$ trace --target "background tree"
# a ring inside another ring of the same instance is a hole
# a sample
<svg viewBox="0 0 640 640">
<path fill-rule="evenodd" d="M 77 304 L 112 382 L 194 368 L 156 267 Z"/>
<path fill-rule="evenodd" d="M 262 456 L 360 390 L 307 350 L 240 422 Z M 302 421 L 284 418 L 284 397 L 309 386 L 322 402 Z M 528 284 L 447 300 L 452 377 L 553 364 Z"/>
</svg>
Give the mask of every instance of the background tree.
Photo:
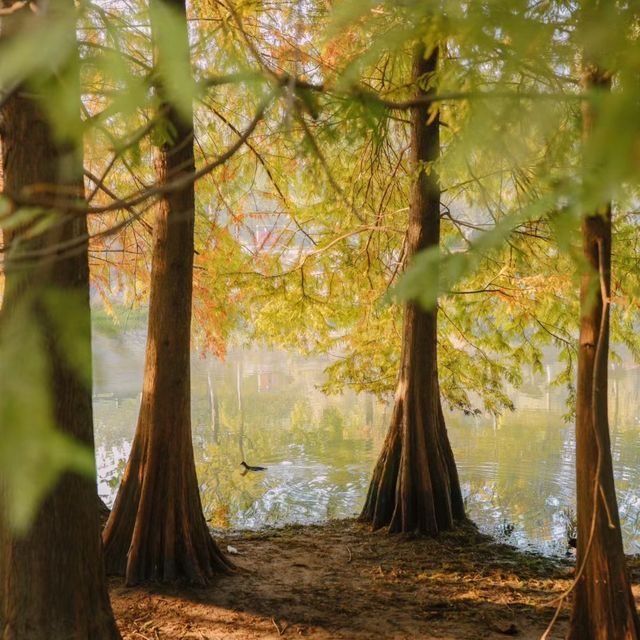
<svg viewBox="0 0 640 640">
<path fill-rule="evenodd" d="M 424 311 L 415 304 L 408 304 L 405 309 L 400 373 L 389 432 L 375 469 L 361 517 L 377 528 L 388 525 L 391 532 L 418 532 L 432 534 L 451 528 L 455 519 L 464 519 L 464 511 L 456 467 L 446 431 L 440 400 L 437 364 L 437 310 Z M 433 164 L 439 156 L 439 115 L 436 107 L 424 104 L 411 109 L 411 155 L 415 181 L 411 195 L 407 241 L 407 261 L 417 252 L 438 245 L 440 222 L 440 189 Z M 412 82 L 419 87 L 417 96 L 433 96 L 433 84 L 438 62 L 438 46 L 427 53 L 423 44 L 417 46 L 414 55 Z"/>
</svg>

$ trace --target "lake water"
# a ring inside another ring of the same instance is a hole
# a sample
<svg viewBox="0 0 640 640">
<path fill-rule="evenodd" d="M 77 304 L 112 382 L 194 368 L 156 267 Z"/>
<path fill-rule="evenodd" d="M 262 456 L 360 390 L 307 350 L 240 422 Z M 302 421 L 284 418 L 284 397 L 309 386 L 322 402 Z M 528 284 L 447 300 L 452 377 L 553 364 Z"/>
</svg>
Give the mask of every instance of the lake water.
<svg viewBox="0 0 640 640">
<path fill-rule="evenodd" d="M 205 514 L 213 528 L 254 529 L 291 523 L 311 523 L 357 515 L 362 505 L 371 473 L 387 429 L 390 406 L 366 395 L 346 394 L 327 398 L 316 389 L 327 361 L 267 350 L 232 351 L 225 362 L 194 357 L 192 368 L 192 413 L 195 455 Z M 532 379 L 515 398 L 517 411 L 496 420 L 445 412 L 469 516 L 483 530 L 519 546 L 549 554 L 564 553 L 574 510 L 574 427 L 562 421 L 563 397 L 547 393 L 546 379 Z M 96 336 L 95 417 L 100 495 L 111 505 L 128 454 L 138 412 L 144 350 L 144 336 L 135 334 L 116 337 Z M 638 436 L 638 369 L 620 368 L 612 373 L 611 416 L 613 451 L 619 502 L 626 548 L 630 552 L 640 552 L 640 446 Z M 242 475 L 241 460 L 268 468 L 265 472 Z"/>
</svg>

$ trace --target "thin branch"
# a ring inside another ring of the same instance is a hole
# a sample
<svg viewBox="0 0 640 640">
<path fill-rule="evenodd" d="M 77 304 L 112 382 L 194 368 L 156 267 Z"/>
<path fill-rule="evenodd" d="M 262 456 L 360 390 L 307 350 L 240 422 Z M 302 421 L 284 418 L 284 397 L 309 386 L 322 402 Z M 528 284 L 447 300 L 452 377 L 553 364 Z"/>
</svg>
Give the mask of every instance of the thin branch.
<svg viewBox="0 0 640 640">
<path fill-rule="evenodd" d="M 71 202 L 65 203 L 64 210 L 69 213 L 86 214 L 98 214 L 107 213 L 136 206 L 150 199 L 180 190 L 200 179 L 229 160 L 246 142 L 264 116 L 265 111 L 273 99 L 273 94 L 260 105 L 254 117 L 238 140 L 222 154 L 214 160 L 195 172 L 181 175 L 166 183 L 156 183 L 141 192 L 136 192 L 107 205 L 95 207 L 88 206 L 87 204 Z M 46 208 L 55 208 L 50 199 L 43 199 L 36 196 L 26 197 L 9 193 L 5 191 L 3 195 L 11 202 L 14 207 L 25 206 L 38 206 Z"/>
<path fill-rule="evenodd" d="M 21 0 L 7 7 L 0 8 L 0 16 L 6 16 L 10 15 L 19 11 L 28 5 L 30 5 L 30 0 Z"/>
</svg>

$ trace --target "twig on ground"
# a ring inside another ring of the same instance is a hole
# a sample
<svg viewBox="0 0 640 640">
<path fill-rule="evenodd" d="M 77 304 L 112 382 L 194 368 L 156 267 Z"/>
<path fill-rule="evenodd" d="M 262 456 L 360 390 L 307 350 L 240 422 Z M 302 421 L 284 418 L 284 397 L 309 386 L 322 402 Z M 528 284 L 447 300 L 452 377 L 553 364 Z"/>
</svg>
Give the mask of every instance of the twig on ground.
<svg viewBox="0 0 640 640">
<path fill-rule="evenodd" d="M 285 635 L 284 634 L 288 626 L 289 625 L 285 622 L 281 629 L 280 627 L 276 621 L 274 617 L 272 617 L 271 620 L 277 631 L 279 636 Z"/>
</svg>

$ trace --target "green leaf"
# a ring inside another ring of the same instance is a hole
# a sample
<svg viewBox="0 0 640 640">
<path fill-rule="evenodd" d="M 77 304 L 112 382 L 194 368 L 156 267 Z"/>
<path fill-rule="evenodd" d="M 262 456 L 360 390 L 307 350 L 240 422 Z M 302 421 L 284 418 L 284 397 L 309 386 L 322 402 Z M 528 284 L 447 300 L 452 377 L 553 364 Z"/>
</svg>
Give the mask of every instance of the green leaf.
<svg viewBox="0 0 640 640">
<path fill-rule="evenodd" d="M 168 101 L 178 109 L 186 120 L 191 119 L 193 101 L 200 92 L 193 76 L 190 59 L 190 52 L 185 14 L 180 13 L 160 0 L 154 0 L 150 7 L 154 43 L 156 48 L 156 62 L 163 93 Z"/>
<path fill-rule="evenodd" d="M 33 314 L 32 299 L 27 296 L 18 303 L 3 309 L 0 337 L 0 468 L 5 489 L 3 506 L 9 525 L 18 533 L 26 532 L 42 500 L 52 488 L 60 474 L 66 470 L 74 471 L 93 477 L 96 471 L 93 451 L 60 432 L 55 424 L 50 379 L 50 365 L 41 330 Z"/>
<path fill-rule="evenodd" d="M 10 90 L 27 78 L 32 77 L 43 71 L 50 73 L 55 71 L 59 65 L 63 63 L 74 49 L 76 44 L 74 40 L 69 38 L 69 20 L 74 18 L 74 9 L 64 12 L 59 8 L 57 16 L 45 16 L 33 18 L 29 24 L 29 28 L 21 31 L 19 35 L 6 38 L 0 47 L 0 58 L 3 62 L 0 66 L 0 87 L 3 92 Z"/>
<path fill-rule="evenodd" d="M 78 378 L 90 390 L 92 381 L 91 326 L 86 307 L 87 303 L 82 293 L 57 289 L 49 289 L 43 293 L 43 306 L 46 311 L 48 320 L 52 324 L 59 353 Z"/>
<path fill-rule="evenodd" d="M 483 256 L 501 247 L 512 232 L 524 221 L 541 215 L 547 211 L 555 200 L 556 195 L 552 194 L 533 203 L 519 212 L 506 217 L 489 230 L 482 232 L 467 251 L 443 254 L 438 246 L 418 253 L 413 259 L 409 267 L 396 286 L 392 289 L 391 294 L 396 300 L 402 301 L 417 300 L 425 309 L 431 309 L 436 305 L 439 294 L 451 290 L 455 284 L 475 268 Z"/>
</svg>

